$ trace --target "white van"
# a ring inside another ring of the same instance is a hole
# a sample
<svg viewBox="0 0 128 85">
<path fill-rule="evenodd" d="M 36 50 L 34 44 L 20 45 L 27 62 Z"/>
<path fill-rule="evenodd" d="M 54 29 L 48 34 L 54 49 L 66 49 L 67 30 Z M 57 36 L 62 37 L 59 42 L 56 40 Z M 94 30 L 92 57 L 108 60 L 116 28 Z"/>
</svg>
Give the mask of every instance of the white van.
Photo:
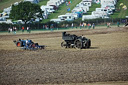
<svg viewBox="0 0 128 85">
<path fill-rule="evenodd" d="M 88 13 L 87 12 L 87 8 L 85 7 L 86 8 L 82 7 L 75 7 L 72 11 L 73 13 L 78 12 Z"/>
<path fill-rule="evenodd" d="M 109 15 L 112 14 L 113 14 L 113 10 L 109 8 L 105 9 L 107 8 L 96 8 L 96 11 L 100 12 L 100 11 L 108 13 Z"/>
<path fill-rule="evenodd" d="M 93 10 L 92 15 L 98 18 L 108 17 L 107 16 L 109 15 L 104 11 L 94 11 Z"/>
<path fill-rule="evenodd" d="M 73 21 L 74 20 L 74 16 L 70 15 L 59 15 L 58 18 L 59 19 L 66 21 Z"/>
<path fill-rule="evenodd" d="M 70 15 L 74 17 L 74 19 L 78 19 L 78 14 L 76 13 L 67 13 L 64 15 Z"/>
<path fill-rule="evenodd" d="M 82 21 L 84 21 L 86 19 L 94 19 L 99 18 L 93 15 L 83 15 L 82 17 Z"/>
<path fill-rule="evenodd" d="M 52 19 L 49 21 L 52 21 L 58 23 L 64 21 L 60 19 Z"/>
<path fill-rule="evenodd" d="M 118 0 L 101 0 L 101 5 L 104 4 L 112 4 L 116 5 L 117 1 Z"/>
<path fill-rule="evenodd" d="M 59 0 L 48 0 L 51 2 L 56 2 L 58 6 L 63 3 Z"/>
<path fill-rule="evenodd" d="M 59 7 L 60 4 L 58 2 L 54 1 L 48 1 L 47 4 L 47 6 L 54 5 L 57 7 Z"/>
<path fill-rule="evenodd" d="M 91 7 L 92 3 L 90 2 L 80 2 L 79 4 L 84 6 L 88 6 Z"/>
<path fill-rule="evenodd" d="M 46 6 L 42 5 L 41 8 L 42 12 L 43 11 L 47 10 L 47 12 L 52 13 L 56 10 L 53 9 L 53 6 Z"/>
</svg>

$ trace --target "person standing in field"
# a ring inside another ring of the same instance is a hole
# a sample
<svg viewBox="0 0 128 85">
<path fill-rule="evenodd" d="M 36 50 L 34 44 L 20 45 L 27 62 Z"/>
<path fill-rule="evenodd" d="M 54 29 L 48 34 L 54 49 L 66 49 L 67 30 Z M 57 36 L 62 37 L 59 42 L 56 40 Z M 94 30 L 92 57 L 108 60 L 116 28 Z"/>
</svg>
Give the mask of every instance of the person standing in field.
<svg viewBox="0 0 128 85">
<path fill-rule="evenodd" d="M 80 30 L 82 26 L 82 25 L 80 22 Z"/>
<path fill-rule="evenodd" d="M 16 34 L 16 27 L 13 27 L 13 33 Z"/>
<path fill-rule="evenodd" d="M 12 28 L 10 28 L 10 32 L 12 33 Z"/>
<path fill-rule="evenodd" d="M 27 32 L 30 33 L 30 29 L 31 28 L 27 27 Z"/>
<path fill-rule="evenodd" d="M 119 26 L 120 24 L 118 21 L 117 23 L 117 27 L 121 27 Z"/>
<path fill-rule="evenodd" d="M 10 33 L 10 29 L 11 30 L 9 26 L 8 31 L 8 33 Z"/>
<path fill-rule="evenodd" d="M 22 34 L 24 31 L 24 26 L 22 26 Z"/>
<path fill-rule="evenodd" d="M 94 30 L 95 28 L 95 24 L 93 22 L 92 27 Z"/>
<path fill-rule="evenodd" d="M 92 28 L 91 27 L 91 24 L 89 22 L 88 24 L 88 29 Z"/>
<path fill-rule="evenodd" d="M 74 24 L 72 23 L 71 27 L 72 25 L 72 30 L 74 28 Z"/>
<path fill-rule="evenodd" d="M 111 28 L 111 23 L 109 23 L 109 28 Z"/>
<path fill-rule="evenodd" d="M 84 27 L 86 28 L 86 23 L 84 23 Z"/>
<path fill-rule="evenodd" d="M 14 29 L 16 30 L 14 31 L 16 35 L 17 28 L 15 27 Z"/>
<path fill-rule="evenodd" d="M 108 24 L 107 22 L 107 28 L 111 28 L 110 24 L 111 25 L 110 21 Z"/>
</svg>

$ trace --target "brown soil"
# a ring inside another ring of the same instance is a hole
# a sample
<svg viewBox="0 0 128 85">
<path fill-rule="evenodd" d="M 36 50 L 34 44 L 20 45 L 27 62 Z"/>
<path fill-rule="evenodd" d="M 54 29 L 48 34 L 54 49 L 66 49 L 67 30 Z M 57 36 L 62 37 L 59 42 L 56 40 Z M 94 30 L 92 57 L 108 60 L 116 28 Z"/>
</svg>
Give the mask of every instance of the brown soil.
<svg viewBox="0 0 128 85">
<path fill-rule="evenodd" d="M 118 81 L 128 81 L 128 28 L 110 28 L 108 29 L 104 29 L 86 30 L 68 31 L 68 33 L 73 34 L 79 35 L 79 36 L 83 34 L 86 37 L 91 39 L 92 43 L 92 45 L 90 49 L 84 49 L 80 50 L 72 48 L 68 48 L 66 49 L 61 47 L 60 44 L 63 40 L 62 39 L 62 32 L 52 32 L 40 33 L 30 34 L 4 35 L 0 35 L 0 85 L 4 85 L 9 84 L 7 85 L 18 84 L 53 84 L 74 83 L 78 83 L 97 82 Z M 16 47 L 12 40 L 14 40 L 20 39 L 18 38 L 25 39 L 31 39 L 35 42 L 37 42 L 41 45 L 47 45 L 46 49 L 42 50 L 30 51 L 21 50 L 20 48 Z"/>
</svg>

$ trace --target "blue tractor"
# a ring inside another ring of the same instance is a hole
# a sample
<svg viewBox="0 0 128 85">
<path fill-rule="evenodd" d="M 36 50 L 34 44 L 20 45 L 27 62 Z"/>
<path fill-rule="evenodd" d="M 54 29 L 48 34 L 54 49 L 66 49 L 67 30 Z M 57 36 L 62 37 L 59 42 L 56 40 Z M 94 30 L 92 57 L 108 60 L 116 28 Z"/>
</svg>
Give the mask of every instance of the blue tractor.
<svg viewBox="0 0 128 85">
<path fill-rule="evenodd" d="M 21 47 L 21 49 L 27 50 L 31 50 L 44 49 L 45 47 L 45 45 L 38 45 L 38 43 L 34 43 L 33 41 L 28 39 L 24 40 L 25 39 L 18 39 L 20 40 L 16 40 L 12 41 L 16 44 L 17 47 Z"/>
</svg>

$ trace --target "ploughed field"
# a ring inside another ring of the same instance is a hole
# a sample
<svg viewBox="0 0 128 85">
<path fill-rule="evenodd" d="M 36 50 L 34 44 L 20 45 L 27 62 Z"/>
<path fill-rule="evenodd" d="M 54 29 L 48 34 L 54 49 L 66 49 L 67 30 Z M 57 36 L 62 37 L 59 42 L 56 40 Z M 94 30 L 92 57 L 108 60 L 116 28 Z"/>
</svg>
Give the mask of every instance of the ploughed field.
<svg viewBox="0 0 128 85">
<path fill-rule="evenodd" d="M 110 28 L 106 29 L 105 27 L 105 29 L 83 30 L 77 30 L 67 31 L 67 33 L 79 35 L 79 36 L 83 35 L 88 38 L 91 39 L 91 48 L 87 49 L 83 49 L 67 48 L 63 48 L 61 47 L 62 37 L 62 31 L 37 33 L 27 34 L 5 35 L 0 35 L 0 85 L 4 85 L 9 84 L 7 85 L 18 84 L 51 84 L 76 83 L 97 82 L 118 81 L 128 81 L 128 28 Z M 12 40 L 16 40 L 20 38 L 23 39 L 30 39 L 34 41 L 35 42 L 39 43 L 39 45 L 46 45 L 47 47 L 43 50 L 29 51 L 23 50 L 15 46 L 15 45 Z"/>
</svg>

